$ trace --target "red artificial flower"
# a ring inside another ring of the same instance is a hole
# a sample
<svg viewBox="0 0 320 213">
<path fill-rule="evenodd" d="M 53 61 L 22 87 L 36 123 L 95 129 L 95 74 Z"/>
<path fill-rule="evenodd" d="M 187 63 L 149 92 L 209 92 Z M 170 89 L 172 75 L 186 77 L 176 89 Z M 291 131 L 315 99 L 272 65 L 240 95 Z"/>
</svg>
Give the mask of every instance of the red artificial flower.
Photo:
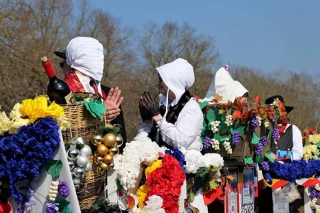
<svg viewBox="0 0 320 213">
<path fill-rule="evenodd" d="M 185 179 L 185 174 L 182 169 L 178 161 L 171 155 L 168 154 L 163 157 L 162 163 L 162 167 L 158 168 L 149 174 L 148 179 L 147 177 L 146 183 L 149 187 L 147 197 L 154 195 L 160 196 L 163 200 L 163 204 L 162 208 L 168 213 L 178 213 L 178 205 L 179 197 L 181 193 L 181 187 Z"/>
</svg>

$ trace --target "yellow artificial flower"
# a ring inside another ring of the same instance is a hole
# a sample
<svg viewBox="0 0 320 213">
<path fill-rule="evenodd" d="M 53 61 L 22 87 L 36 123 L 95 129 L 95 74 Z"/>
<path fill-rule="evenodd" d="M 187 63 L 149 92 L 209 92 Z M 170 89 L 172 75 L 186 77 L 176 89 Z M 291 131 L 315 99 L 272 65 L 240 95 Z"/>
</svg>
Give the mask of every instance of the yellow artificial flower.
<svg viewBox="0 0 320 213">
<path fill-rule="evenodd" d="M 144 207 L 144 202 L 146 199 L 149 187 L 149 186 L 145 184 L 141 186 L 140 186 L 136 194 L 136 195 L 138 198 L 138 205 L 140 208 Z"/>
<path fill-rule="evenodd" d="M 315 144 L 319 142 L 320 142 L 320 134 L 316 134 L 312 135 L 309 135 L 307 139 L 310 143 Z"/>
<path fill-rule="evenodd" d="M 145 169 L 145 173 L 147 179 L 148 177 L 148 175 L 156 169 L 162 167 L 162 160 L 157 160 L 155 161 Z"/>
<path fill-rule="evenodd" d="M 20 108 L 20 112 L 23 118 L 24 117 L 28 117 L 29 119 L 29 123 L 33 123 L 35 121 L 40 118 L 48 117 L 57 118 L 62 117 L 64 114 L 63 108 L 55 103 L 54 102 L 49 105 L 48 107 L 48 103 L 46 97 L 42 96 L 39 96 L 34 99 L 27 99 L 23 100 L 21 105 Z"/>
<path fill-rule="evenodd" d="M 9 118 L 7 116 L 5 112 L 1 112 L 0 115 L 0 135 L 4 135 L 4 133 L 6 133 L 8 131 L 11 124 L 11 122 Z"/>
<path fill-rule="evenodd" d="M 12 121 L 10 126 L 9 129 L 9 134 L 15 134 L 20 128 L 22 126 L 28 125 L 29 120 L 21 117 L 20 108 L 21 104 L 20 103 L 16 103 L 18 104 L 15 104 L 11 112 L 10 113 L 10 117 Z"/>
<path fill-rule="evenodd" d="M 65 117 L 67 116 L 63 116 L 58 118 L 57 117 L 57 122 L 59 127 L 61 131 L 64 131 L 71 127 L 71 125 L 67 118 Z"/>
</svg>

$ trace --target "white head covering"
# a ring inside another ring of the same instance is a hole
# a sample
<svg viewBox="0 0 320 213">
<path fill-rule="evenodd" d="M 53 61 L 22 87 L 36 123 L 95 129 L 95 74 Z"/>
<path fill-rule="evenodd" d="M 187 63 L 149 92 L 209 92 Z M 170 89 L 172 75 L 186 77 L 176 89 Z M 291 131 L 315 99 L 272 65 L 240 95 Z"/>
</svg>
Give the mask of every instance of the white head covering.
<svg viewBox="0 0 320 213">
<path fill-rule="evenodd" d="M 216 73 L 214 78 L 211 83 L 205 98 L 206 99 L 203 99 L 208 101 L 212 100 L 214 95 L 217 94 L 222 97 L 222 101 L 221 99 L 220 103 L 226 103 L 229 101 L 234 102 L 234 100 L 238 97 L 242 97 L 245 93 L 249 92 L 248 91 L 240 82 L 233 80 L 229 73 L 230 72 L 227 72 L 225 68 L 221 67 Z"/>
<path fill-rule="evenodd" d="M 101 43 L 97 40 L 93 38 L 89 37 L 76 37 L 70 41 L 66 49 L 66 62 L 68 65 L 84 74 L 89 76 L 98 81 L 102 80 L 104 64 L 104 60 L 103 47 Z"/>
<path fill-rule="evenodd" d="M 164 104 L 168 109 L 168 98 L 169 90 L 170 90 L 174 93 L 175 97 L 175 98 L 171 103 L 171 105 L 176 105 L 180 99 L 183 94 L 185 93 L 186 89 L 190 88 L 194 83 L 195 79 L 194 72 L 192 65 L 185 60 L 186 59 L 179 58 L 174 61 L 170 63 L 161 66 L 157 68 L 156 69 L 164 82 L 167 85 L 168 89 L 167 93 L 167 97 L 161 96 L 160 101 L 161 104 Z M 165 117 L 167 112 L 166 112 L 164 116 Z"/>
</svg>

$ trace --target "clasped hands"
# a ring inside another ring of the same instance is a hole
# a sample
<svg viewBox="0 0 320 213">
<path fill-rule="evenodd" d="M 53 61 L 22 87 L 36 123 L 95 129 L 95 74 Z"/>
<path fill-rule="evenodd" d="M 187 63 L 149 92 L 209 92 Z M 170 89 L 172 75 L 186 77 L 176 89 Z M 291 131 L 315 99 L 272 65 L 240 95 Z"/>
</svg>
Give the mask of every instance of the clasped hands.
<svg viewBox="0 0 320 213">
<path fill-rule="evenodd" d="M 148 92 L 144 92 L 141 96 L 139 103 L 139 108 L 141 117 L 143 122 L 148 123 L 152 123 L 152 120 L 157 121 L 162 119 L 162 115 L 161 117 L 160 112 L 157 96 L 153 95 L 152 95 Z"/>
<path fill-rule="evenodd" d="M 111 88 L 108 94 L 106 99 L 104 101 L 104 105 L 107 111 L 105 115 L 106 115 L 106 118 L 107 122 L 110 122 L 116 118 L 120 113 L 120 106 L 123 100 L 123 97 L 119 96 L 121 95 L 121 91 L 117 86 L 114 90 L 114 88 Z"/>
</svg>

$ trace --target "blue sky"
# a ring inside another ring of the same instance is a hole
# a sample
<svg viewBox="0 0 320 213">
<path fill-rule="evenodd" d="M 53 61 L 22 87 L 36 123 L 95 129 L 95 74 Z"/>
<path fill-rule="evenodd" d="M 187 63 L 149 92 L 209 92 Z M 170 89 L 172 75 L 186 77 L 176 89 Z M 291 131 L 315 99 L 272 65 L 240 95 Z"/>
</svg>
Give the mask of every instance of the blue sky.
<svg viewBox="0 0 320 213">
<path fill-rule="evenodd" d="M 182 23 L 187 22 L 191 25 L 196 28 L 199 33 L 215 37 L 215 44 L 220 55 L 220 60 L 221 64 L 230 63 L 232 70 L 232 65 L 241 65 L 259 69 L 266 72 L 283 69 L 299 72 L 308 72 L 312 73 L 320 71 L 320 0 L 225 0 L 170 0 L 160 0 L 156 1 L 148 0 L 90 0 L 91 7 L 95 9 L 99 8 L 119 18 L 122 24 L 140 30 L 148 22 L 155 22 L 161 24 L 167 20 Z"/>
</svg>

